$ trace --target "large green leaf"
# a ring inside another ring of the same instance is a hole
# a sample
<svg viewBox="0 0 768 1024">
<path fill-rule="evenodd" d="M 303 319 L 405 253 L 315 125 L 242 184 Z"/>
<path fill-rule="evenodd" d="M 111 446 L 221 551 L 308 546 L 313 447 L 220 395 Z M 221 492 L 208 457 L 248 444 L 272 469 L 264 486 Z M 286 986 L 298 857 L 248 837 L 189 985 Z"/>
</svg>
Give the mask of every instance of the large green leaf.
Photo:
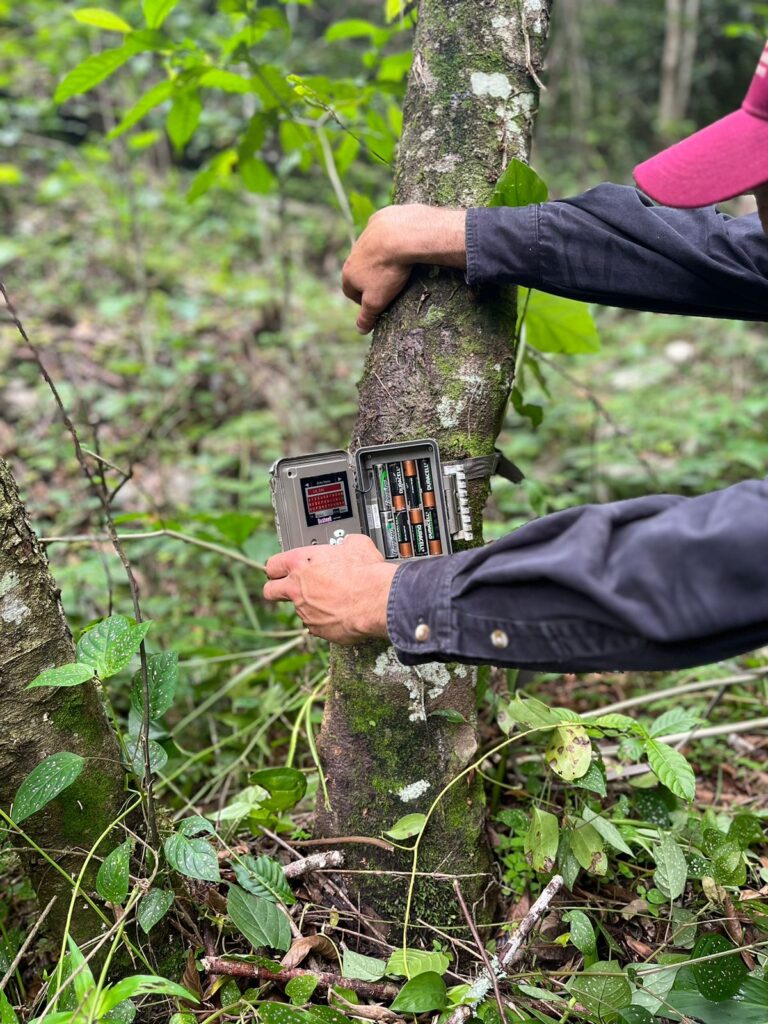
<svg viewBox="0 0 768 1024">
<path fill-rule="evenodd" d="M 103 994 L 99 1009 L 99 1016 L 107 1012 L 125 1000 L 139 995 L 165 995 L 195 1003 L 199 1002 L 199 998 L 187 989 L 167 979 L 158 976 L 146 975 L 137 975 L 123 979 L 112 986 Z"/>
<path fill-rule="evenodd" d="M 80 23 L 110 31 L 115 31 L 123 34 L 132 31 L 132 26 L 117 14 L 109 10 L 101 8 L 82 8 L 71 12 L 73 17 Z"/>
<path fill-rule="evenodd" d="M 654 849 L 654 858 L 657 866 L 654 875 L 654 883 L 667 899 L 673 900 L 681 896 L 685 888 L 688 871 L 687 862 L 683 851 L 672 836 L 668 833 L 663 833 L 659 842 Z"/>
<path fill-rule="evenodd" d="M 145 20 L 148 28 L 153 29 L 161 27 L 165 20 L 177 4 L 179 0 L 143 0 L 142 4 Z"/>
<path fill-rule="evenodd" d="M 346 978 L 353 978 L 365 981 L 377 981 L 383 977 L 387 970 L 387 962 L 383 960 L 358 953 L 345 947 L 343 951 L 342 966 L 342 976 Z"/>
<path fill-rule="evenodd" d="M 575 909 L 567 912 L 563 916 L 563 920 L 570 926 L 570 942 L 584 955 L 586 967 L 594 963 L 597 957 L 597 941 L 593 927 L 587 915 L 583 911 Z"/>
<path fill-rule="evenodd" d="M 587 806 L 584 806 L 582 814 L 583 820 L 595 828 L 606 842 L 615 849 L 630 856 L 633 856 L 632 850 L 627 844 L 619 831 L 617 827 Z"/>
<path fill-rule="evenodd" d="M 568 782 L 585 775 L 591 763 L 592 757 L 592 744 L 584 726 L 568 724 L 560 726 L 554 730 L 544 756 L 550 768 L 559 776 Z"/>
<path fill-rule="evenodd" d="M 559 842 L 559 825 L 557 817 L 552 813 L 533 807 L 530 826 L 525 838 L 524 851 L 535 871 L 544 872 L 551 872 L 554 866 Z"/>
<path fill-rule="evenodd" d="M 716 933 L 708 933 L 698 939 L 692 952 L 692 959 L 696 960 L 733 950 L 733 955 L 723 956 L 693 964 L 693 971 L 700 994 L 711 1002 L 721 1002 L 734 996 L 739 990 L 747 974 L 746 966 L 739 956 L 737 949 L 726 937 Z"/>
<path fill-rule="evenodd" d="M 79 685 L 93 678 L 94 672 L 91 666 L 76 662 L 49 669 L 43 672 L 30 683 L 27 688 L 48 687 L 71 687 Z"/>
<path fill-rule="evenodd" d="M 275 811 L 283 811 L 291 808 L 301 800 L 306 793 L 307 783 L 305 775 L 295 769 L 287 767 L 261 769 L 251 774 L 249 781 L 253 784 L 260 786 L 269 793 L 269 799 L 262 804 L 268 809 Z"/>
<path fill-rule="evenodd" d="M 109 132 L 108 139 L 114 139 L 136 125 L 140 121 L 152 110 L 171 97 L 174 85 L 170 79 L 164 79 L 145 92 L 124 115 L 120 122 Z"/>
<path fill-rule="evenodd" d="M 443 953 L 436 951 L 425 951 L 398 947 L 391 955 L 386 965 L 386 973 L 405 977 L 411 979 L 423 973 L 434 973 L 441 975 L 445 973 L 450 963 L 449 957 Z"/>
<path fill-rule="evenodd" d="M 123 46 L 116 48 L 108 49 L 88 57 L 72 69 L 59 84 L 54 95 L 54 102 L 60 104 L 74 96 L 88 91 L 105 79 L 136 54 L 136 48 L 129 46 Z"/>
<path fill-rule="evenodd" d="M 686 758 L 677 751 L 657 739 L 647 739 L 644 745 L 650 766 L 663 785 L 667 787 L 671 792 L 685 800 L 690 801 L 695 798 L 696 782 L 693 770 Z"/>
<path fill-rule="evenodd" d="M 285 912 L 272 901 L 249 893 L 235 885 L 230 885 L 227 901 L 227 911 L 234 925 L 256 949 L 267 947 L 288 951 L 291 944 L 291 932 L 289 922 Z"/>
<path fill-rule="evenodd" d="M 19 1019 L 16 1013 L 4 992 L 0 991 L 0 1024 L 19 1024 Z"/>
<path fill-rule="evenodd" d="M 545 202 L 548 196 L 548 189 L 546 184 L 532 168 L 515 158 L 508 165 L 497 182 L 489 204 L 492 207 L 502 206 L 517 207 Z"/>
<path fill-rule="evenodd" d="M 447 992 L 445 984 L 440 975 L 435 972 L 425 972 L 414 977 L 407 981 L 391 1005 L 391 1009 L 396 1012 L 421 1014 L 428 1011 L 445 1009 L 447 1002 Z"/>
<path fill-rule="evenodd" d="M 417 836 L 421 833 L 427 820 L 425 814 L 421 813 L 412 813 L 402 817 L 388 830 L 384 834 L 392 838 L 397 841 L 400 841 Z"/>
<path fill-rule="evenodd" d="M 278 901 L 287 904 L 295 903 L 296 899 L 286 878 L 282 866 L 275 860 L 265 855 L 254 857 L 250 855 L 246 855 L 239 858 L 233 865 L 237 880 L 241 887 L 255 895 L 274 901 Z"/>
<path fill-rule="evenodd" d="M 178 652 L 169 651 L 150 655 L 147 659 L 147 676 L 149 695 L 150 719 L 159 719 L 173 704 L 178 680 Z M 140 715 L 143 708 L 143 687 L 141 671 L 134 676 L 131 698 L 135 711 Z"/>
<path fill-rule="evenodd" d="M 313 975 L 301 975 L 291 979 L 285 987 L 285 992 L 288 996 L 294 1006 L 302 1006 L 308 1002 L 315 990 L 318 984 L 319 978 Z"/>
<path fill-rule="evenodd" d="M 137 910 L 137 920 L 139 925 L 146 934 L 163 918 L 173 904 L 174 900 L 174 893 L 169 890 L 152 888 L 148 891 L 139 904 Z"/>
<path fill-rule="evenodd" d="M 581 867 L 593 875 L 604 875 L 607 871 L 607 858 L 604 851 L 603 839 L 593 826 L 585 823 L 577 823 L 571 832 L 570 841 L 571 849 Z"/>
<path fill-rule="evenodd" d="M 92 667 L 101 680 L 106 680 L 129 664 L 151 626 L 151 622 L 146 621 L 136 625 L 123 615 L 113 615 L 98 623 L 81 636 L 77 646 L 77 657 L 78 661 Z"/>
<path fill-rule="evenodd" d="M 132 841 L 129 839 L 114 849 L 104 860 L 99 868 L 96 881 L 96 887 L 99 894 L 103 899 L 117 905 L 123 904 L 127 897 L 130 883 L 129 874 L 130 858 L 132 850 Z"/>
<path fill-rule="evenodd" d="M 523 698 L 518 695 L 512 701 L 501 705 L 500 724 L 505 731 L 509 731 L 513 722 L 529 729 L 537 729 L 554 728 L 564 722 L 580 723 L 581 719 L 579 715 L 569 709 L 561 708 L 552 708 L 535 698 Z"/>
<path fill-rule="evenodd" d="M 180 152 L 194 133 L 200 118 L 202 110 L 202 103 L 196 90 L 188 90 L 176 94 L 166 119 L 166 127 L 170 138 L 176 150 Z"/>
<path fill-rule="evenodd" d="M 654 720 L 649 729 L 649 735 L 655 738 L 689 731 L 702 721 L 700 716 L 681 707 L 676 707 L 667 711 Z"/>
<path fill-rule="evenodd" d="M 18 824 L 43 808 L 76 780 L 83 770 L 85 763 L 84 758 L 77 754 L 69 752 L 60 752 L 51 755 L 38 764 L 20 785 L 13 803 L 13 818 Z"/>
<path fill-rule="evenodd" d="M 531 290 L 526 307 L 525 300 L 520 303 L 520 310 L 524 325 L 526 343 L 542 353 L 584 354 L 598 352 L 601 347 L 600 336 L 588 306 L 580 301 L 535 290 Z"/>
<path fill-rule="evenodd" d="M 588 1009 L 594 1011 L 601 1024 L 611 1024 L 618 1020 L 618 1011 L 630 1005 L 632 994 L 632 989 L 624 973 L 616 962 L 602 962 L 598 961 L 572 980 L 568 987 L 573 996 Z"/>
<path fill-rule="evenodd" d="M 166 839 L 164 845 L 164 850 L 167 861 L 172 868 L 187 877 L 203 880 L 216 882 L 220 881 L 220 874 L 218 860 L 215 850 L 207 840 L 202 838 L 190 839 L 180 833 L 176 833 Z"/>
</svg>

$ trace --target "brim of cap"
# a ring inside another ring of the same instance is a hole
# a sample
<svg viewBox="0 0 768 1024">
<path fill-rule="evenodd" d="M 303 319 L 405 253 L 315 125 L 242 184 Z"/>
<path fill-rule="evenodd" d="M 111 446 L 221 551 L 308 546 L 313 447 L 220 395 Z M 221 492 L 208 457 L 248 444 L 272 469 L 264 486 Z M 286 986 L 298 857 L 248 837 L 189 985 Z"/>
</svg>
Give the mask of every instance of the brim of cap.
<svg viewBox="0 0 768 1024">
<path fill-rule="evenodd" d="M 768 181 L 768 121 L 740 109 L 658 154 L 635 168 L 634 176 L 639 188 L 657 202 L 665 205 L 684 208 L 708 206 L 751 191 Z"/>
</svg>

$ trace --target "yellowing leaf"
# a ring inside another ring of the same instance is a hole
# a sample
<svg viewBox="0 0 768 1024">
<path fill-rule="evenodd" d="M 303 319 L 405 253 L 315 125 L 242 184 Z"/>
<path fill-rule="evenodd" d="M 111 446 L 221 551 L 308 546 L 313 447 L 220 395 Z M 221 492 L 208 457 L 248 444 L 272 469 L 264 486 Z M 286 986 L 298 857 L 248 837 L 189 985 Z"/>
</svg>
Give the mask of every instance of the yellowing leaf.
<svg viewBox="0 0 768 1024">
<path fill-rule="evenodd" d="M 591 763 L 592 753 L 591 741 L 584 726 L 567 724 L 556 728 L 545 753 L 546 760 L 553 772 L 568 782 L 585 775 Z"/>
</svg>

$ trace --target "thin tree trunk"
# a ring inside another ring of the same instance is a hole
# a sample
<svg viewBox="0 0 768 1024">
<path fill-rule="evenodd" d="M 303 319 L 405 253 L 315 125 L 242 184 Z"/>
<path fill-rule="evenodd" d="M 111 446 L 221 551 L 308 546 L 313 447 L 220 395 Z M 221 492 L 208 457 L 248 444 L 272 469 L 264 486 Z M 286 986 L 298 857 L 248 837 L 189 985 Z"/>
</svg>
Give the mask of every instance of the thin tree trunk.
<svg viewBox="0 0 768 1024">
<path fill-rule="evenodd" d="M 117 742 L 104 710 L 96 682 L 72 688 L 25 688 L 42 670 L 74 661 L 74 648 L 59 597 L 42 548 L 34 534 L 7 464 L 0 458 L 0 724 L 0 805 L 7 812 L 22 781 L 47 755 L 68 750 L 88 759 L 85 769 L 76 782 L 43 809 L 22 822 L 21 829 L 72 877 L 80 870 L 84 854 L 116 816 L 124 800 L 124 779 Z M 57 897 L 47 925 L 54 934 L 62 933 L 73 886 L 44 857 L 30 849 L 23 857 L 41 905 Z M 80 898 L 70 931 L 76 939 L 93 938 L 101 924 Z M 94 860 L 84 879 L 84 891 L 92 894 L 99 860 Z M 102 856 L 110 851 L 109 844 L 97 851 Z M 24 846 L 23 839 L 13 845 Z"/>
<path fill-rule="evenodd" d="M 662 137 L 675 134 L 676 128 L 686 116 L 692 86 L 693 66 L 697 42 L 700 0 L 666 0 L 665 36 L 662 57 L 661 80 L 659 100 L 659 129 Z"/>
<path fill-rule="evenodd" d="M 511 158 L 527 159 L 538 94 L 530 70 L 538 67 L 548 27 L 549 2 L 538 0 L 421 0 L 395 185 L 395 202 L 467 207 L 486 204 L 498 177 Z M 319 746 L 328 782 L 331 807 L 318 806 L 318 827 L 325 835 L 380 834 L 406 813 L 425 812 L 444 787 L 468 766 L 476 755 L 476 670 L 434 663 L 414 669 L 404 668 L 385 644 L 333 649 L 330 689 Z M 436 438 L 445 461 L 493 453 L 515 371 L 508 303 L 470 294 L 462 273 L 419 266 L 406 292 L 378 326 L 360 385 L 360 407 L 352 447 L 422 437 Z M 496 901 L 484 824 L 484 800 L 480 779 L 469 775 L 448 790 L 425 833 L 418 870 L 461 874 L 464 896 L 480 920 L 490 914 Z M 364 846 L 350 865 L 373 873 L 349 875 L 361 901 L 387 922 L 402 922 L 408 879 L 380 871 L 407 871 L 411 858 Z M 461 922 L 450 880 L 418 877 L 412 916 L 443 926 Z M 490 483 L 484 479 L 471 484 L 470 498 L 476 543 L 481 543 L 482 514 Z M 458 710 L 464 721 L 431 715 L 437 710 Z"/>
</svg>

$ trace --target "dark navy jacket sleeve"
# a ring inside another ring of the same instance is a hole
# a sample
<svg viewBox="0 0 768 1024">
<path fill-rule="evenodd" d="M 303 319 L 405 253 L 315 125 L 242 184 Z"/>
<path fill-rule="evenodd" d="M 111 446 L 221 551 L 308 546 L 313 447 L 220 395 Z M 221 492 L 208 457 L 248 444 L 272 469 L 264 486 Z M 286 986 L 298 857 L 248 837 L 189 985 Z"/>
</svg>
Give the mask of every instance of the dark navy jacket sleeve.
<svg viewBox="0 0 768 1024">
<path fill-rule="evenodd" d="M 656 496 L 567 510 L 530 523 L 494 544 L 453 556 L 405 562 L 394 577 L 388 608 L 388 630 L 400 660 L 407 664 L 435 661 L 487 662 L 550 670 L 665 669 L 709 663 L 768 644 L 768 481 L 750 481 L 701 497 Z M 634 309 L 768 321 L 768 241 L 756 215 L 732 218 L 711 209 L 685 211 L 656 207 L 633 188 L 603 184 L 578 197 L 536 206 L 469 210 L 467 221 L 467 276 L 471 285 L 511 282 L 583 300 Z"/>
<path fill-rule="evenodd" d="M 575 198 L 518 208 L 500 207 L 467 211 L 467 279 L 472 286 L 509 281 L 567 297 L 632 309 L 764 321 L 768 320 L 768 238 L 763 232 L 757 214 L 734 218 L 720 213 L 714 208 L 683 210 L 654 206 L 641 192 L 625 186 L 602 184 Z"/>
<path fill-rule="evenodd" d="M 457 555 L 405 562 L 395 574 L 388 607 L 388 631 L 401 661 L 407 664 L 436 661 L 488 662 L 556 671 L 678 668 L 717 661 L 768 644 L 768 480 L 746 482 L 699 497 L 655 496 L 566 510 L 535 520 L 495 543 Z"/>
</svg>

